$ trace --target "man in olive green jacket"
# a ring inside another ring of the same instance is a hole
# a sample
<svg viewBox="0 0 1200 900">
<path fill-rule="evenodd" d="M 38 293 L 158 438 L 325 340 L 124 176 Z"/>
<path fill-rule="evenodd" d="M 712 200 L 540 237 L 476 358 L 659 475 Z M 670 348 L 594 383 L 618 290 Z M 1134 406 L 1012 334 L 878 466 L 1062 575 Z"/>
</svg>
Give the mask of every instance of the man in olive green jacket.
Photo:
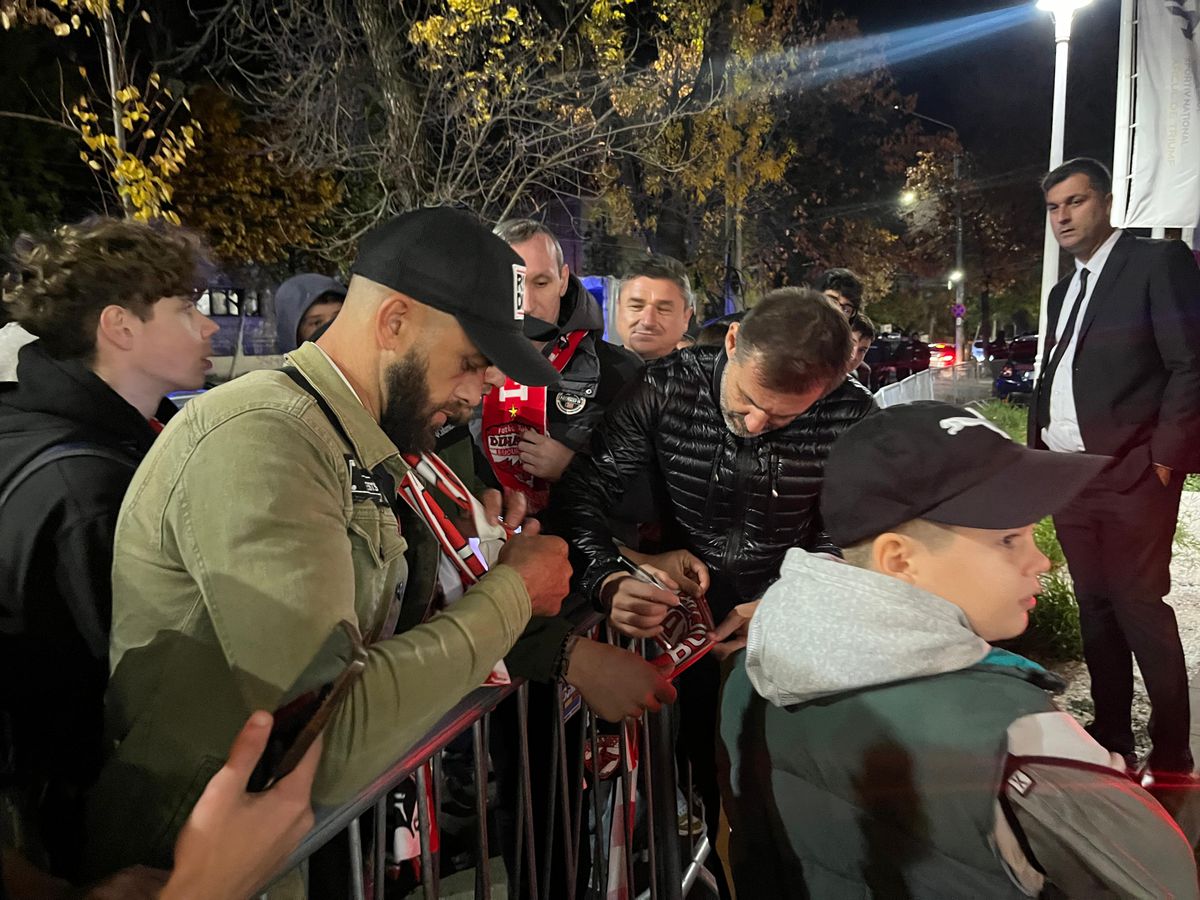
<svg viewBox="0 0 1200 900">
<path fill-rule="evenodd" d="M 530 384 L 546 384 L 557 374 L 521 335 L 523 267 L 517 255 L 466 213 L 436 208 L 403 215 L 364 237 L 342 314 L 316 344 L 305 344 L 289 357 L 293 371 L 249 374 L 190 403 L 162 436 L 131 483 L 117 528 L 107 734 L 114 749 L 89 802 L 89 868 L 97 873 L 135 862 L 167 864 L 176 833 L 250 710 L 275 708 L 332 680 L 345 665 L 353 643 L 338 641 L 339 622 L 348 621 L 367 647 L 367 666 L 328 724 L 313 794 L 316 804 L 337 804 L 362 788 L 487 676 L 534 615 L 556 615 L 570 576 L 563 541 L 537 534 L 536 523 L 506 543 L 496 565 L 447 610 L 423 625 L 442 548 L 395 497 L 410 468 L 400 456 L 432 449 L 434 429 L 464 416 L 484 391 L 490 363 Z M 414 626 L 396 635 L 396 621 Z"/>
</svg>

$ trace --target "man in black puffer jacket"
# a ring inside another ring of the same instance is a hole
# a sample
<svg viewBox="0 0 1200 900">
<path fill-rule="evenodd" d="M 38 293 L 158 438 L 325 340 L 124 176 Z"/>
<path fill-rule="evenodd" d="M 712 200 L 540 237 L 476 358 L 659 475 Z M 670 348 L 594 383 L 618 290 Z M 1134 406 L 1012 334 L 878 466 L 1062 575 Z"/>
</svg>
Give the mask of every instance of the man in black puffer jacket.
<svg viewBox="0 0 1200 900">
<path fill-rule="evenodd" d="M 614 545 L 607 514 L 638 475 L 652 470 L 665 488 L 667 511 L 678 528 L 675 552 L 640 560 L 685 589 L 704 589 L 717 622 L 730 615 L 737 604 L 758 599 L 776 577 L 786 549 L 835 550 L 823 530 L 818 505 L 826 456 L 836 437 L 875 408 L 870 393 L 845 375 L 852 351 L 848 321 L 827 299 L 812 291 L 785 287 L 768 295 L 739 323 L 732 324 L 723 346 L 684 350 L 651 364 L 593 432 L 590 454 L 577 456 L 555 489 L 550 508 L 554 529 L 570 543 L 579 590 L 609 612 L 611 624 L 631 637 L 655 636 L 675 596 L 632 578 Z M 719 804 L 715 778 L 715 712 L 720 670 L 716 660 L 706 656 L 679 678 L 680 746 L 686 748 L 705 809 L 708 831 L 715 844 Z"/>
</svg>

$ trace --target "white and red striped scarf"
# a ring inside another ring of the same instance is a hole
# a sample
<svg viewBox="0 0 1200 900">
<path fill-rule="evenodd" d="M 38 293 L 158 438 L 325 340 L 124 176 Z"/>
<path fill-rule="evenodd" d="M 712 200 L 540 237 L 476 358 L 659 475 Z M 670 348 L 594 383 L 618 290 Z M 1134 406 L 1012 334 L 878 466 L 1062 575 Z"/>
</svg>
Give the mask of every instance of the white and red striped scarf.
<svg viewBox="0 0 1200 900">
<path fill-rule="evenodd" d="M 465 590 L 474 585 L 488 571 L 488 565 L 475 551 L 470 542 L 446 513 L 432 493 L 429 486 L 435 487 L 473 518 L 478 532 L 481 551 L 485 542 L 498 541 L 501 545 L 508 535 L 506 529 L 488 524 L 482 505 L 469 491 L 449 466 L 434 453 L 425 453 L 420 455 L 406 454 L 402 457 L 411 469 L 400 483 L 399 494 L 423 519 L 433 532 L 445 554 L 457 569 Z M 494 548 L 498 555 L 499 546 Z"/>
<path fill-rule="evenodd" d="M 468 490 L 451 468 L 433 452 L 419 455 L 405 453 L 403 457 L 410 469 L 398 487 L 398 494 L 421 516 L 435 536 L 444 556 L 456 570 L 464 593 L 477 583 L 494 563 L 511 532 L 506 526 L 489 524 L 482 505 Z M 472 518 L 478 535 L 476 548 L 447 514 L 429 487 L 434 486 Z M 504 662 L 499 660 L 485 681 L 483 686 L 502 686 L 512 683 Z"/>
</svg>

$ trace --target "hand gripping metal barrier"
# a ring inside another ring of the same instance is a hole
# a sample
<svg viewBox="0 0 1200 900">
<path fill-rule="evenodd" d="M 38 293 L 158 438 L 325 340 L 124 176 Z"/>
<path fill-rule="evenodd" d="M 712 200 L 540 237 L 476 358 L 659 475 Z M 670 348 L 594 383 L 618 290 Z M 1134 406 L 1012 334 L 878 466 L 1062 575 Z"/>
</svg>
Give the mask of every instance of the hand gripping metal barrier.
<svg viewBox="0 0 1200 900">
<path fill-rule="evenodd" d="M 440 851 L 430 839 L 425 823 L 440 822 L 445 780 L 441 764 L 445 748 L 469 730 L 473 748 L 475 898 L 493 898 L 488 823 L 494 817 L 488 794 L 488 734 L 490 718 L 500 704 L 515 695 L 517 714 L 517 779 L 515 851 L 505 892 L 508 897 L 550 900 L 679 900 L 685 897 L 717 897 L 716 881 L 703 864 L 712 850 L 709 835 L 695 834 L 690 766 L 684 784 L 677 786 L 674 744 L 676 708 L 645 714 L 637 724 L 636 761 L 631 758 L 634 748 L 628 740 L 618 740 L 620 793 L 616 799 L 622 810 L 638 809 L 636 816 L 605 814 L 599 776 L 584 776 L 586 748 L 598 774 L 602 757 L 601 731 L 625 728 L 601 723 L 584 702 L 578 708 L 583 720 L 576 741 L 569 741 L 567 724 L 573 712 L 564 712 L 564 684 L 554 688 L 555 704 L 531 712 L 552 717 L 548 771 L 532 771 L 530 759 L 530 685 L 516 678 L 506 687 L 480 687 L 465 698 L 420 740 L 340 808 L 316 808 L 316 824 L 280 872 L 291 872 L 344 832 L 347 836 L 352 900 L 382 900 L 388 895 L 388 805 L 395 786 L 415 774 L 418 818 L 421 825 L 420 880 L 426 900 L 441 898 Z M 600 623 L 601 616 L 589 610 L 577 623 L 575 632 L 586 636 Z M 686 794 L 686 839 L 680 835 L 679 794 Z M 604 825 L 619 818 L 623 829 L 618 842 Z M 421 896 L 420 890 L 407 893 L 393 886 L 392 897 Z M 552 861 L 566 872 L 551 883 Z M 541 793 L 547 801 L 535 810 L 534 793 Z M 374 836 L 364 842 L 364 821 Z M 260 900 L 273 897 L 269 888 Z M 643 641 L 633 648 L 644 653 Z"/>
</svg>

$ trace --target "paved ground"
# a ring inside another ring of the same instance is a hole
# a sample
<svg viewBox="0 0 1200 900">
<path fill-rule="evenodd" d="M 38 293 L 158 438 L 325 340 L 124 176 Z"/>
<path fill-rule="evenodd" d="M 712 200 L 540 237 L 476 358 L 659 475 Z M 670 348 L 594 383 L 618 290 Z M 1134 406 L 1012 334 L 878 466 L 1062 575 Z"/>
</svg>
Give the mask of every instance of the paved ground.
<svg viewBox="0 0 1200 900">
<path fill-rule="evenodd" d="M 1172 592 L 1167 599 L 1175 608 L 1190 675 L 1192 695 L 1192 738 L 1194 755 L 1200 761 L 1200 546 L 1176 550 L 1172 565 Z M 1084 723 L 1090 720 L 1092 706 L 1089 694 L 1089 679 L 1083 663 L 1073 663 L 1054 668 L 1069 681 L 1068 690 L 1061 699 L 1062 704 Z M 1145 729 L 1150 710 L 1142 680 L 1135 667 L 1135 731 L 1139 752 L 1143 754 L 1149 749 Z M 1200 545 L 1200 492 L 1183 492 L 1179 522 L 1196 543 Z"/>
</svg>

